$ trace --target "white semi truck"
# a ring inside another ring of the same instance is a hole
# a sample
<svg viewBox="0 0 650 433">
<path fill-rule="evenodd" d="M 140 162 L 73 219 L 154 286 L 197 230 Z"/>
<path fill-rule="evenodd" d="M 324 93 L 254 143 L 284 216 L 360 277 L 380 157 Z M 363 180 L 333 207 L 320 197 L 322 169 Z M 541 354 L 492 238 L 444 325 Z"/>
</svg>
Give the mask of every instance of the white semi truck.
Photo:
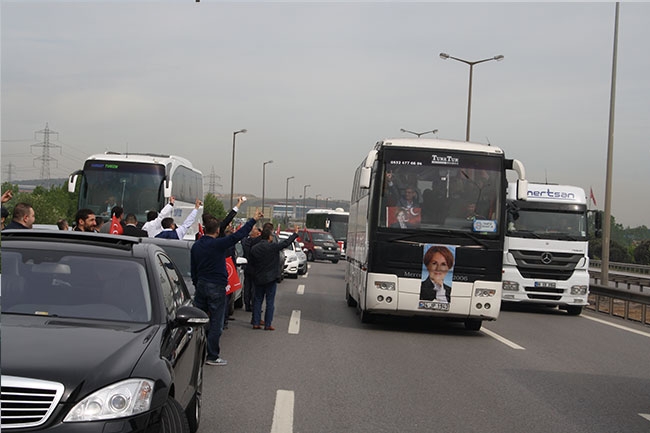
<svg viewBox="0 0 650 433">
<path fill-rule="evenodd" d="M 508 221 L 504 247 L 502 301 L 557 306 L 571 315 L 579 315 L 584 305 L 588 305 L 589 271 L 587 220 L 587 198 L 584 190 L 574 186 L 528 183 L 527 201 L 516 200 L 514 184 L 508 184 L 507 215 Z"/>
</svg>

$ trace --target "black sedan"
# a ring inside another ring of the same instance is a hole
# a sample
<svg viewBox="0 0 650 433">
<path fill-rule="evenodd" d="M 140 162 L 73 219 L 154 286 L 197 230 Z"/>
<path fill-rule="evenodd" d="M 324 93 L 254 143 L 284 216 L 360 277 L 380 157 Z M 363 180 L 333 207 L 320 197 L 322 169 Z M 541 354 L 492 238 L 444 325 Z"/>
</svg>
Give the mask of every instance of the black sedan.
<svg viewBox="0 0 650 433">
<path fill-rule="evenodd" d="M 168 255 L 158 246 L 125 236 L 53 231 L 15 230 L 2 232 L 2 402 L 1 431 L 94 432 L 156 432 L 175 433 L 196 432 L 200 421 L 202 382 L 206 348 L 204 325 L 208 320 L 206 314 L 193 306 L 182 276 Z"/>
</svg>

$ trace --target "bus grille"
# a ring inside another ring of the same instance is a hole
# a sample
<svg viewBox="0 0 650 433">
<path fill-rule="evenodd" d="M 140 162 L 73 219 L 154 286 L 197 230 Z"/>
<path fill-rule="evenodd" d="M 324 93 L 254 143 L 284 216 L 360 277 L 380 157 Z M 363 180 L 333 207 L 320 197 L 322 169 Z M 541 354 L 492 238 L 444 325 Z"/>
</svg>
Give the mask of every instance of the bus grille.
<svg viewBox="0 0 650 433">
<path fill-rule="evenodd" d="M 59 383 L 33 379 L 8 376 L 2 376 L 1 395 L 1 429 L 8 429 L 32 427 L 45 423 L 56 407 L 60 400 L 65 387 Z"/>
<path fill-rule="evenodd" d="M 516 262 L 518 270 L 524 278 L 562 280 L 568 280 L 573 273 L 579 261 L 583 258 L 583 254 L 578 254 L 554 252 L 533 251 L 519 250 L 510 250 Z"/>
</svg>

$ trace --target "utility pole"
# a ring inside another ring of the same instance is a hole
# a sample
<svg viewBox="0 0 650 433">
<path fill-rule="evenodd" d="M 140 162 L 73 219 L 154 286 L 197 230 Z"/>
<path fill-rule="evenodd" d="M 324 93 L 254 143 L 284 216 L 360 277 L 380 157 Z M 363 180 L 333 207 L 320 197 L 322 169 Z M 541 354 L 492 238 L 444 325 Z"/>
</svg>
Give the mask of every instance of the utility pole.
<svg viewBox="0 0 650 433">
<path fill-rule="evenodd" d="M 7 175 L 6 182 L 7 182 L 11 183 L 12 181 L 13 175 L 12 177 L 13 168 L 15 167 L 13 163 L 11 162 L 10 161 L 7 165 Z"/>
<path fill-rule="evenodd" d="M 60 148 L 62 146 L 50 143 L 50 134 L 56 134 L 58 138 L 58 132 L 49 129 L 48 123 L 46 123 L 45 129 L 36 132 L 36 134 L 44 134 L 44 140 L 40 143 L 34 144 L 30 147 L 42 147 L 42 155 L 33 159 L 41 161 L 41 167 L 40 178 L 43 180 L 50 179 L 50 161 L 57 161 L 56 159 L 50 156 L 50 149 L 55 148 Z"/>
</svg>

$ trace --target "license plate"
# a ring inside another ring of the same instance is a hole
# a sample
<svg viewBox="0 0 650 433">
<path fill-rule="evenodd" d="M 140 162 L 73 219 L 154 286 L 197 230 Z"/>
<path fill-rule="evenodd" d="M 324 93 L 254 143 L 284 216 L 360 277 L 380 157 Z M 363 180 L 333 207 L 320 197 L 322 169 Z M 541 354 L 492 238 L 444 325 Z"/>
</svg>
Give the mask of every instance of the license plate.
<svg viewBox="0 0 650 433">
<path fill-rule="evenodd" d="M 554 282 L 535 282 L 534 285 L 535 287 L 546 288 L 554 288 L 556 287 L 556 283 Z"/>
<path fill-rule="evenodd" d="M 441 311 L 449 311 L 449 303 L 444 302 L 426 301 L 419 301 L 418 309 L 423 309 Z"/>
</svg>

